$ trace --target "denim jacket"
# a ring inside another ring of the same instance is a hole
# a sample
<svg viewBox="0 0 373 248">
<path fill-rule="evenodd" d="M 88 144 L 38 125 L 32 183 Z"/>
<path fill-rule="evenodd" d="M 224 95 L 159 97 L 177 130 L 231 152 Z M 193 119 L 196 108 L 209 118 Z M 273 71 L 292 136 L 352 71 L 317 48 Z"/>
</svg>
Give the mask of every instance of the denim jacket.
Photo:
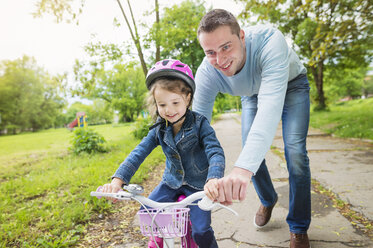
<svg viewBox="0 0 373 248">
<path fill-rule="evenodd" d="M 225 163 L 225 158 L 223 150 L 215 134 L 215 132 L 205 117 L 195 112 L 188 110 L 183 125 L 174 138 L 172 126 L 160 125 L 149 131 L 148 135 L 143 139 L 140 143 L 127 157 L 117 170 L 113 176 L 119 178 L 128 183 L 146 157 L 160 144 L 166 157 L 166 164 L 162 180 L 170 187 L 174 189 L 178 189 L 183 185 L 187 185 L 198 190 L 203 190 L 204 185 L 208 179 L 215 178 L 220 178 L 224 175 Z"/>
</svg>

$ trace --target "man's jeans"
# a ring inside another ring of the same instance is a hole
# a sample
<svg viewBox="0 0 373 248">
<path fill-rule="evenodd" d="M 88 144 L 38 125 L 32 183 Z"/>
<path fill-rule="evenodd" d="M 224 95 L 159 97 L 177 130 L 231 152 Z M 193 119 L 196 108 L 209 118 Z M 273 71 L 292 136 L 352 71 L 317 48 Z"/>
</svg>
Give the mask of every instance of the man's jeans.
<svg viewBox="0 0 373 248">
<path fill-rule="evenodd" d="M 309 164 L 306 147 L 306 140 L 309 122 L 309 110 L 310 106 L 309 99 L 309 84 L 306 75 L 301 75 L 289 82 L 282 115 L 282 123 L 283 137 L 285 148 L 285 156 L 287 163 L 287 167 L 289 174 L 289 212 L 286 220 L 292 233 L 306 233 L 309 227 L 311 219 L 311 196 L 310 192 L 311 178 Z M 252 179 L 254 186 L 262 204 L 267 207 L 273 205 L 277 199 L 277 194 L 274 188 L 264 159 L 256 174 Z M 245 144 L 247 137 L 257 111 L 257 95 L 248 97 L 248 96 L 241 97 L 242 107 L 242 143 Z"/>
</svg>

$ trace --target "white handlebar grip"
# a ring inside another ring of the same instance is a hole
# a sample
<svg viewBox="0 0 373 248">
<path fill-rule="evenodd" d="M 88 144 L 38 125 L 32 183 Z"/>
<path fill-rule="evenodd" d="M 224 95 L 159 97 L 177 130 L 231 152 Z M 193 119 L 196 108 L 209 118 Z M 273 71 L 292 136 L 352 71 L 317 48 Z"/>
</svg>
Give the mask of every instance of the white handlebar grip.
<svg viewBox="0 0 373 248">
<path fill-rule="evenodd" d="M 214 205 L 213 201 L 209 198 L 206 196 L 202 198 L 198 203 L 199 208 L 205 211 L 209 211 L 213 209 Z"/>
<path fill-rule="evenodd" d="M 102 186 L 99 186 L 96 190 L 96 192 L 101 192 Z M 95 196 L 99 199 L 103 197 L 100 196 Z"/>
<path fill-rule="evenodd" d="M 206 196 L 202 198 L 198 203 L 199 208 L 205 211 L 211 211 L 214 207 L 218 206 L 230 211 L 237 216 L 238 216 L 238 213 L 232 209 L 223 205 L 222 204 L 213 202 L 213 201 Z"/>
</svg>

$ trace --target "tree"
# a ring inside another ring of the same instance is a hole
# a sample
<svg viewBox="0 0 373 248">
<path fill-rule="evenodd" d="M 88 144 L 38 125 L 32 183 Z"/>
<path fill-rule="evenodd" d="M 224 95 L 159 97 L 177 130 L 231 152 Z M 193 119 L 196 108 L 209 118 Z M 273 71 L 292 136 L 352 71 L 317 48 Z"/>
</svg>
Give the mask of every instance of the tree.
<svg viewBox="0 0 373 248">
<path fill-rule="evenodd" d="M 367 74 L 364 79 L 363 86 L 363 96 L 367 98 L 368 97 L 373 95 L 373 72 L 371 67 L 370 69 L 370 73 L 367 73 Z"/>
<path fill-rule="evenodd" d="M 161 47 L 161 58 L 176 58 L 188 64 L 195 73 L 204 57 L 204 53 L 199 44 L 197 37 L 197 31 L 199 23 L 205 13 L 206 9 L 200 1 L 195 1 L 187 0 L 173 6 L 164 8 L 163 13 L 159 22 L 154 24 L 150 30 L 147 40 L 148 43 L 154 40 L 158 40 Z"/>
<path fill-rule="evenodd" d="M 131 15 L 132 21 L 133 21 L 133 25 L 134 33 L 133 31 L 126 15 L 122 6 L 120 2 L 120 0 L 117 0 L 118 4 L 125 19 L 126 23 L 131 35 L 132 40 L 133 40 L 138 53 L 138 55 L 143 71 L 143 72 L 146 77 L 148 69 L 146 65 L 142 48 L 140 41 L 140 38 L 135 20 L 129 0 L 127 0 L 127 4 L 128 4 Z M 155 9 L 157 13 L 158 9 L 157 3 L 158 5 L 158 1 L 157 0 L 155 1 L 156 5 Z M 157 20 L 159 17 L 159 15 L 157 15 Z M 159 46 L 156 47 L 159 48 Z"/>
<path fill-rule="evenodd" d="M 241 18 L 248 19 L 252 14 L 257 15 L 259 21 L 266 20 L 277 25 L 280 30 L 285 34 L 290 35 L 295 44 L 294 48 L 303 60 L 307 62 L 307 66 L 312 76 L 317 88 L 317 95 L 316 100 L 318 109 L 324 109 L 326 106 L 326 98 L 324 94 L 324 72 L 327 67 L 338 65 L 341 69 L 359 67 L 370 63 L 372 51 L 372 32 L 373 26 L 371 21 L 373 18 L 373 6 L 370 0 L 352 0 L 338 1 L 314 0 L 306 1 L 294 0 L 290 1 L 276 0 L 259 1 L 251 0 L 238 0 L 246 4 L 245 9 L 240 15 Z"/>
<path fill-rule="evenodd" d="M 76 21 L 78 25 L 78 16 L 82 13 L 85 4 L 85 0 L 64 0 L 60 1 L 48 0 L 40 0 L 37 4 L 37 8 L 34 14 L 35 17 L 41 17 L 45 13 L 53 14 L 56 18 L 56 22 L 60 22 L 64 20 L 68 22 Z M 139 35 L 137 26 L 132 9 L 131 5 L 129 0 L 127 0 L 128 10 L 129 10 L 133 26 L 132 27 L 126 13 L 120 0 L 117 0 L 118 5 L 124 18 L 132 39 L 136 48 L 138 56 L 144 75 L 146 76 L 148 71 L 144 56 L 143 49 L 141 45 L 141 39 Z M 154 11 L 156 17 L 155 19 L 155 23 L 159 23 L 159 7 L 158 0 L 155 0 L 155 4 Z M 156 61 L 160 60 L 160 46 L 157 39 L 155 39 L 156 49 Z M 73 8 L 74 3 L 80 3 L 77 8 Z M 115 19 L 117 24 L 120 25 L 116 19 Z"/>
<path fill-rule="evenodd" d="M 81 112 L 85 112 L 87 117 L 87 121 L 88 125 L 92 125 L 103 124 L 111 123 L 113 120 L 113 111 L 111 108 L 109 103 L 101 99 L 95 99 L 92 104 L 84 104 L 80 102 L 76 102 L 71 105 L 67 110 L 65 114 L 65 125 L 73 121 L 76 117 L 76 113 Z"/>
<path fill-rule="evenodd" d="M 366 74 L 366 68 L 362 67 L 364 68 L 350 69 L 348 68 L 343 71 L 343 73 L 339 73 L 333 70 L 326 70 L 325 75 L 326 75 L 325 86 L 325 91 L 328 95 L 330 100 L 335 101 L 342 99 L 340 98 L 348 97 L 349 99 L 360 98 L 363 93 L 363 89 L 364 77 Z"/>
<path fill-rule="evenodd" d="M 215 101 L 213 114 L 224 113 L 225 111 L 236 110 L 234 111 L 239 111 L 241 108 L 241 101 L 239 96 L 233 96 L 229 94 L 218 93 L 218 94 Z"/>
<path fill-rule="evenodd" d="M 36 65 L 36 61 L 32 58 L 25 56 L 23 58 L 12 61 L 3 61 L 0 65 L 0 111 L 2 119 L 0 126 L 1 130 L 7 129 L 12 130 L 14 134 L 17 129 L 21 130 L 30 130 L 34 131 L 45 128 L 53 127 L 54 123 L 59 111 L 62 109 L 65 103 L 61 96 L 65 77 L 61 76 L 52 77 L 41 68 Z"/>
<path fill-rule="evenodd" d="M 127 63 L 119 62 L 111 68 L 107 68 L 104 64 L 98 64 L 94 61 L 86 65 L 81 64 L 77 61 L 75 68 L 76 79 L 81 82 L 81 85 L 74 89 L 75 94 L 84 96 L 93 99 L 97 98 L 102 99 L 109 103 L 112 109 L 118 110 L 122 121 L 133 121 L 140 113 L 144 106 L 144 101 L 146 93 L 145 78 L 140 67 L 135 63 Z"/>
</svg>

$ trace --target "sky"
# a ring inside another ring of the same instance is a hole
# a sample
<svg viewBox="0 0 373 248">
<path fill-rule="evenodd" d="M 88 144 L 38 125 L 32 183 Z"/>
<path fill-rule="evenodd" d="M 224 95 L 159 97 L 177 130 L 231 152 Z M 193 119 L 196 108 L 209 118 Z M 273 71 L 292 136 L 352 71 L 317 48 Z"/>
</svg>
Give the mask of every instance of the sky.
<svg viewBox="0 0 373 248">
<path fill-rule="evenodd" d="M 71 74 L 75 59 L 84 60 L 86 57 L 83 47 L 93 39 L 105 43 L 113 43 L 120 44 L 125 40 L 130 39 L 130 35 L 127 28 L 124 24 L 124 20 L 116 0 L 86 0 L 86 4 L 83 10 L 83 14 L 79 18 L 79 25 L 63 23 L 56 23 L 55 18 L 50 15 L 46 15 L 41 18 L 33 18 L 31 13 L 36 10 L 36 4 L 37 0 L 0 0 L 1 4 L 0 13 L 0 61 L 7 60 L 14 60 L 20 58 L 24 55 L 31 56 L 35 58 L 38 65 L 44 68 L 52 75 L 66 73 Z M 238 14 L 240 10 L 239 6 L 231 0 L 206 0 L 207 6 L 212 6 L 215 8 L 224 8 L 230 11 L 234 14 Z M 138 22 L 142 16 L 144 6 L 151 6 L 155 0 L 135 0 L 131 2 L 133 11 Z M 113 24 L 113 19 L 115 15 L 123 24 L 120 28 L 115 28 Z M 173 4 L 180 1 L 159 0 L 161 7 L 169 3 Z M 126 1 L 120 1 L 125 9 L 126 5 Z"/>
</svg>

